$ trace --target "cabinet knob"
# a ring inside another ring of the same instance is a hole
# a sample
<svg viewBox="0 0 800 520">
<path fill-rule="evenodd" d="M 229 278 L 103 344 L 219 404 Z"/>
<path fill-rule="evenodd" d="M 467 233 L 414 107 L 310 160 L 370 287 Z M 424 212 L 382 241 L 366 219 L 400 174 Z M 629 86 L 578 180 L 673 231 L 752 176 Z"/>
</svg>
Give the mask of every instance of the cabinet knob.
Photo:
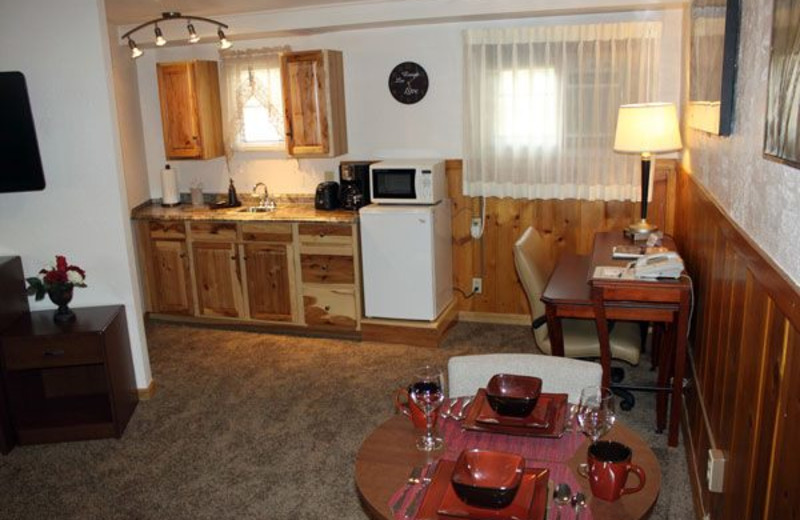
<svg viewBox="0 0 800 520">
<path fill-rule="evenodd" d="M 327 305 L 325 307 L 324 305 L 324 309 L 326 312 L 330 311 L 330 307 L 331 306 Z"/>
<path fill-rule="evenodd" d="M 231 260 L 235 260 L 238 258 L 236 257 L 238 256 L 234 255 L 230 257 Z"/>
</svg>

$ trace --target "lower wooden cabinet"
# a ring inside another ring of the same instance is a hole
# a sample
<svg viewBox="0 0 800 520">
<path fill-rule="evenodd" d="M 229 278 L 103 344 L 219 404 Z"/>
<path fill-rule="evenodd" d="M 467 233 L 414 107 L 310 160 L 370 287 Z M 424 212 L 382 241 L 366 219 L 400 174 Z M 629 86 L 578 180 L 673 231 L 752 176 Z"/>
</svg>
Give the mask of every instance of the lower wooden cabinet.
<svg viewBox="0 0 800 520">
<path fill-rule="evenodd" d="M 190 315 L 194 312 L 187 246 L 185 241 L 171 240 L 152 240 L 152 287 L 153 307 L 156 312 Z"/>
<path fill-rule="evenodd" d="M 142 264 L 146 267 L 145 282 L 147 289 L 148 311 L 161 314 L 190 315 L 204 318 L 287 324 L 322 330 L 355 331 L 360 329 L 361 314 L 357 230 L 354 224 L 309 224 L 285 222 L 163 221 L 145 221 L 138 224 Z"/>
<path fill-rule="evenodd" d="M 235 318 L 243 317 L 242 292 L 236 244 L 231 242 L 214 242 L 198 241 L 192 243 L 195 283 L 198 305 L 197 313 L 201 316 L 211 316 Z"/>
<path fill-rule="evenodd" d="M 285 321 L 290 322 L 294 320 L 294 275 L 292 267 L 293 249 L 289 246 L 282 244 L 245 243 L 242 247 L 244 251 L 243 260 L 247 281 L 247 299 L 249 310 L 249 317 L 256 320 Z"/>
</svg>

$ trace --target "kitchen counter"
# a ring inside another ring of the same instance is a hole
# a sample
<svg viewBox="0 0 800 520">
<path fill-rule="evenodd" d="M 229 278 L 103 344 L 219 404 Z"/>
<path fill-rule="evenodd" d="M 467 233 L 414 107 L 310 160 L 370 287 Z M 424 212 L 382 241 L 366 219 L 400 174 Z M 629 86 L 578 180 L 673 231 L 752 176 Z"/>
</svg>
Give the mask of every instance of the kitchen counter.
<svg viewBox="0 0 800 520">
<path fill-rule="evenodd" d="M 164 207 L 157 203 L 150 202 L 136 208 L 132 212 L 132 219 L 139 220 L 170 220 L 193 221 L 281 222 L 338 223 L 352 223 L 358 221 L 358 212 L 343 210 L 324 211 L 315 209 L 312 203 L 279 203 L 275 211 L 265 212 L 250 212 L 246 211 L 247 206 L 227 209 L 211 209 L 207 206 L 197 207 L 190 204 L 183 204 L 173 207 Z"/>
</svg>

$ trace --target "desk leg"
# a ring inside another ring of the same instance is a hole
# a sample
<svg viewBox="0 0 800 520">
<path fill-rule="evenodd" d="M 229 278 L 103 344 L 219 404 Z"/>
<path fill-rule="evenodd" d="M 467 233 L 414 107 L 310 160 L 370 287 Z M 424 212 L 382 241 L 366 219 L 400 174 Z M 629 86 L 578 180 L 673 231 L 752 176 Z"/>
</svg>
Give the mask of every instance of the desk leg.
<svg viewBox="0 0 800 520">
<path fill-rule="evenodd" d="M 603 372 L 602 379 L 602 387 L 610 387 L 611 382 L 610 378 L 611 366 L 610 339 L 608 324 L 606 316 L 603 294 L 603 289 L 592 287 L 592 299 L 595 312 L 595 320 L 597 329 L 600 348 L 600 360 Z"/>
<path fill-rule="evenodd" d="M 657 386 L 660 388 L 666 388 L 669 383 L 669 378 L 672 373 L 672 355 L 675 343 L 674 326 L 668 327 L 666 334 L 664 330 L 667 324 L 663 323 L 655 323 L 652 341 L 653 355 L 659 354 L 658 360 L 653 363 L 658 365 L 658 371 Z M 662 433 L 667 426 L 667 408 L 669 396 L 669 391 L 665 390 L 659 390 L 656 397 L 657 427 L 657 432 Z"/>
<path fill-rule="evenodd" d="M 556 313 L 556 307 L 548 304 L 546 307 L 546 315 L 548 330 L 548 335 L 551 347 L 551 355 L 553 356 L 564 357 L 564 352 L 563 331 L 560 317 Z"/>
<path fill-rule="evenodd" d="M 670 419 L 668 445 L 672 447 L 677 446 L 679 435 L 679 426 L 681 414 L 683 393 L 683 383 L 687 353 L 688 316 L 690 307 L 690 295 L 688 290 L 682 293 L 680 307 L 675 335 L 675 342 L 674 365 Z"/>
</svg>

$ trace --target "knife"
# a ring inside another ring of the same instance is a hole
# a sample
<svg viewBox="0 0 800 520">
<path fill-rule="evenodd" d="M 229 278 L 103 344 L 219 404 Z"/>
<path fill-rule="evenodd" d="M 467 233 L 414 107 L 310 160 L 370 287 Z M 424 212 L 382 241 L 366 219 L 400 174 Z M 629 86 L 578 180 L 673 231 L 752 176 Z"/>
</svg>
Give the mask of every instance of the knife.
<svg viewBox="0 0 800 520">
<path fill-rule="evenodd" d="M 439 461 L 437 460 L 430 464 L 421 480 L 421 488 L 414 497 L 406 511 L 404 516 L 408 519 L 413 519 L 416 515 L 421 504 L 422 499 L 425 494 L 427 487 L 430 483 L 434 474 Z"/>
<path fill-rule="evenodd" d="M 391 509 L 395 515 L 402 507 L 406 499 L 411 488 L 413 483 L 419 481 L 422 472 L 422 468 L 416 465 L 412 470 L 408 478 L 404 489 L 399 499 L 392 504 Z"/>
</svg>

